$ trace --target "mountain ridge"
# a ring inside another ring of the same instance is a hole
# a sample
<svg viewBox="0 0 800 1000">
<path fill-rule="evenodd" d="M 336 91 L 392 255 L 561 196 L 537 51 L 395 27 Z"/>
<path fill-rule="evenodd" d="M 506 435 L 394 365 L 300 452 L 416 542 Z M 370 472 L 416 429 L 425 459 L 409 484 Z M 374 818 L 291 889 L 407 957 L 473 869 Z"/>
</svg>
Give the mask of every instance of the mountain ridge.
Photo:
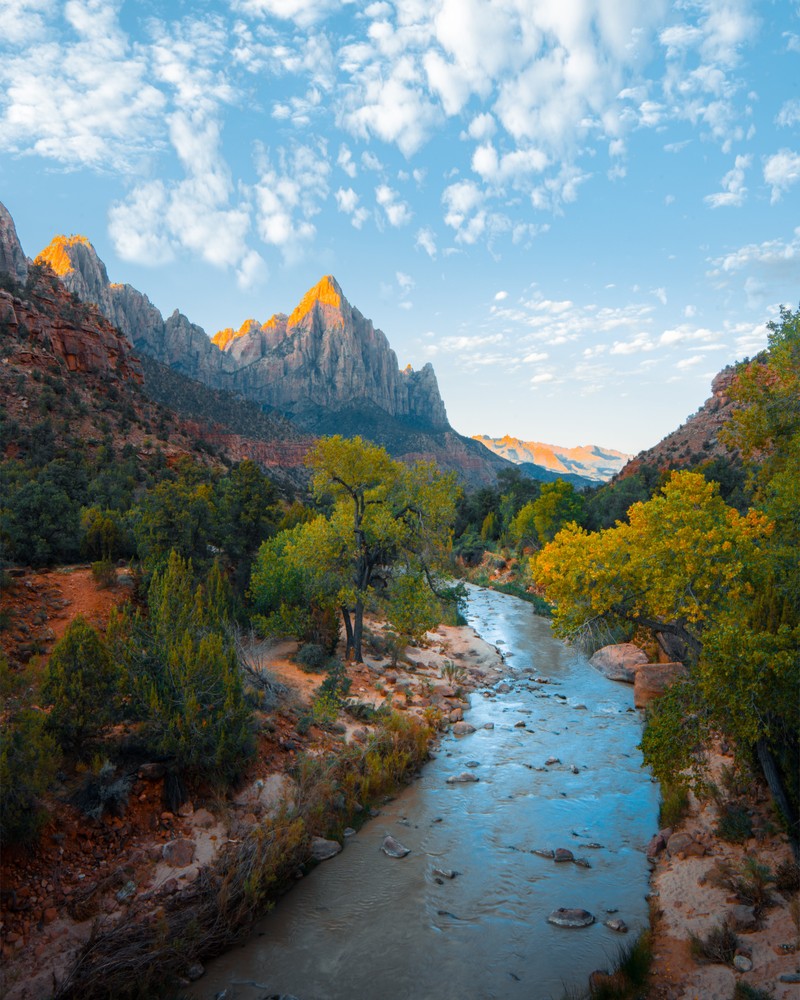
<svg viewBox="0 0 800 1000">
<path fill-rule="evenodd" d="M 552 473 L 578 477 L 595 484 L 608 481 L 622 469 L 633 456 L 616 450 L 593 445 L 566 447 L 535 441 L 527 441 L 508 435 L 498 438 L 493 438 L 487 435 L 473 435 L 473 440 L 477 440 L 495 453 L 520 466 L 532 465 Z"/>
</svg>

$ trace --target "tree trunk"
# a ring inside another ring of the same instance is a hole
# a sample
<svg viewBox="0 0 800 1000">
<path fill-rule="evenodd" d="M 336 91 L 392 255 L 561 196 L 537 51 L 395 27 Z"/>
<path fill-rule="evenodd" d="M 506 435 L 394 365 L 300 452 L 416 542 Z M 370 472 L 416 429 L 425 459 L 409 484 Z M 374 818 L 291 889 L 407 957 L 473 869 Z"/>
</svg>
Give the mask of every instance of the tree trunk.
<svg viewBox="0 0 800 1000">
<path fill-rule="evenodd" d="M 362 648 L 363 624 L 363 615 L 364 607 L 363 600 L 359 597 L 356 601 L 354 614 L 353 631 L 353 641 L 354 659 L 356 663 L 363 663 Z"/>
<path fill-rule="evenodd" d="M 342 605 L 341 608 L 346 634 L 346 647 L 345 658 L 349 663 L 354 646 L 354 642 L 353 629 L 351 621 L 350 613 L 346 606 Z"/>
<path fill-rule="evenodd" d="M 796 859 L 800 858 L 800 845 L 798 841 L 798 825 L 784 788 L 779 769 L 773 755 L 765 738 L 761 737 L 756 745 L 758 759 L 775 803 L 787 824 L 790 841 Z"/>
</svg>

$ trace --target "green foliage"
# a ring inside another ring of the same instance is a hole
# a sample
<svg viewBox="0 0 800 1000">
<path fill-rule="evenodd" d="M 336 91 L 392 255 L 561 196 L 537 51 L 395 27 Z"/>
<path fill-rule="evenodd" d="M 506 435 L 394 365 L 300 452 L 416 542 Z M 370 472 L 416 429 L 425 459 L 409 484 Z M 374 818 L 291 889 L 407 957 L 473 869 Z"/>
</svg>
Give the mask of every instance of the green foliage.
<svg viewBox="0 0 800 1000">
<path fill-rule="evenodd" d="M 536 514 L 535 501 L 529 501 L 518 511 L 509 524 L 508 534 L 512 542 L 520 547 L 534 544 L 538 538 L 538 533 L 535 520 Z"/>
<path fill-rule="evenodd" d="M 4 846 L 14 843 L 29 843 L 37 839 L 49 815 L 41 802 L 54 777 L 60 761 L 57 745 L 46 724 L 46 715 L 29 707 L 6 713 L 0 731 L 0 844 Z"/>
<path fill-rule="evenodd" d="M 447 556 L 457 493 L 452 476 L 443 476 L 431 465 L 422 464 L 409 468 L 391 459 L 385 450 L 358 438 L 348 439 L 339 436 L 321 439 L 306 458 L 312 469 L 312 490 L 317 501 L 329 511 L 286 531 L 261 547 L 255 564 L 249 592 L 259 629 L 274 633 L 277 625 L 291 624 L 303 629 L 301 638 L 311 639 L 315 628 L 323 645 L 338 637 L 330 628 L 330 612 L 340 608 L 346 629 L 348 654 L 362 659 L 363 613 L 367 602 L 384 603 L 383 585 L 404 575 L 422 590 L 428 585 L 430 567 Z M 411 594 L 401 583 L 396 609 L 405 622 L 416 628 L 428 617 L 424 597 Z M 320 623 L 327 627 L 327 636 L 322 638 Z"/>
<path fill-rule="evenodd" d="M 113 562 L 109 559 L 103 559 L 92 563 L 91 569 L 93 578 L 98 587 L 102 589 L 113 586 L 116 580 L 116 570 Z"/>
<path fill-rule="evenodd" d="M 148 592 L 148 618 L 130 615 L 115 620 L 109 630 L 119 659 L 125 664 L 128 686 L 136 711 L 145 721 L 145 734 L 152 752 L 172 760 L 177 771 L 191 780 L 205 780 L 222 786 L 236 779 L 253 750 L 250 712 L 244 697 L 243 684 L 232 635 L 230 619 L 232 600 L 230 589 L 217 564 L 213 565 L 203 582 L 196 586 L 192 564 L 173 551 L 163 571 L 154 572 Z"/>
<path fill-rule="evenodd" d="M 115 702 L 119 681 L 119 673 L 103 638 L 82 616 L 77 616 L 69 625 L 63 637 L 56 643 L 45 670 L 42 692 L 43 699 L 52 706 L 48 718 L 48 726 L 64 749 L 86 753 L 86 742 L 96 738 L 113 719 Z"/>
<path fill-rule="evenodd" d="M 499 528 L 497 514 L 493 511 L 489 511 L 485 517 L 481 525 L 480 534 L 481 539 L 485 542 L 490 542 L 496 539 L 499 533 Z"/>
<path fill-rule="evenodd" d="M 533 502 L 532 511 L 532 521 L 540 541 L 546 543 L 551 541 L 565 524 L 581 522 L 584 504 L 581 496 L 577 493 L 572 485 L 564 480 L 559 479 L 554 482 L 543 484 L 538 499 Z"/>
<path fill-rule="evenodd" d="M 397 633 L 404 645 L 410 640 L 420 641 L 428 631 L 434 629 L 442 619 L 442 608 L 440 602 L 427 585 L 421 573 L 407 572 L 394 577 L 390 585 L 386 611 L 389 624 Z"/>
<path fill-rule="evenodd" d="M 715 831 L 718 837 L 730 843 L 742 843 L 753 836 L 752 820 L 747 809 L 743 804 L 734 802 L 724 802 L 720 808 L 720 812 Z"/>
<path fill-rule="evenodd" d="M 659 824 L 662 829 L 675 827 L 681 822 L 688 812 L 689 800 L 687 789 L 681 784 L 675 785 L 665 782 L 661 786 L 661 801 L 659 809 Z"/>
</svg>

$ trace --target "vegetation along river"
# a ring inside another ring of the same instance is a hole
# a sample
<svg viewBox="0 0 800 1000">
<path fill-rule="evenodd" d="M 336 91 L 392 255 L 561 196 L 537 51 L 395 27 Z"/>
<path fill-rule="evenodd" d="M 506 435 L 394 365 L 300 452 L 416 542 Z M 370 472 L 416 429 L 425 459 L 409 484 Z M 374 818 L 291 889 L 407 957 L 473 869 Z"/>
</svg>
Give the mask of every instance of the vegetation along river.
<svg viewBox="0 0 800 1000">
<path fill-rule="evenodd" d="M 482 637 L 502 649 L 509 667 L 506 682 L 473 694 L 468 719 L 478 730 L 464 737 L 446 736 L 422 776 L 346 843 L 345 850 L 300 882 L 257 927 L 252 940 L 211 963 L 192 995 L 210 1000 L 223 991 L 225 1000 L 253 1000 L 283 993 L 305 1000 L 436 998 L 520 998 L 526 1000 L 560 1000 L 568 989 L 585 989 L 590 972 L 612 962 L 624 936 L 603 925 L 610 912 L 627 923 L 630 938 L 648 925 L 648 868 L 643 849 L 656 827 L 658 789 L 641 765 L 639 713 L 632 712 L 632 686 L 610 682 L 594 671 L 583 656 L 553 639 L 548 621 L 533 614 L 530 605 L 507 595 L 470 587 L 466 618 Z M 597 923 L 581 930 L 549 925 L 547 915 L 559 907 L 584 908 L 596 916 Z M 590 869 L 537 856 L 531 850 L 564 847 L 590 862 Z M 405 859 L 391 859 L 379 850 L 387 832 L 412 851 Z M 479 782 L 448 785 L 446 779 L 471 768 Z M 434 868 L 458 871 L 453 880 L 435 875 Z"/>
</svg>

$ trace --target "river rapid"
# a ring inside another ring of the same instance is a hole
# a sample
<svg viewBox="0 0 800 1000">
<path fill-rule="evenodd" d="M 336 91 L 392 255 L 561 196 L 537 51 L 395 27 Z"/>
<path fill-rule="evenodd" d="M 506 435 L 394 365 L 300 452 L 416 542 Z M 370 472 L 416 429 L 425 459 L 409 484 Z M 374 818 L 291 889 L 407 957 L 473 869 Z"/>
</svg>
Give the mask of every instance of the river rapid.
<svg viewBox="0 0 800 1000">
<path fill-rule="evenodd" d="M 498 646 L 508 662 L 505 684 L 472 693 L 468 720 L 478 731 L 462 738 L 447 735 L 418 780 L 347 841 L 343 852 L 302 879 L 257 926 L 249 942 L 211 962 L 190 995 L 209 1000 L 224 991 L 224 1000 L 254 1000 L 285 993 L 301 1000 L 402 1000 L 406 998 L 560 1000 L 568 990 L 584 991 L 591 970 L 609 967 L 624 937 L 603 924 L 610 914 L 625 921 L 631 938 L 648 925 L 648 867 L 643 850 L 656 827 L 658 789 L 640 763 L 641 718 L 632 708 L 632 686 L 608 681 L 591 668 L 583 656 L 553 639 L 548 621 L 533 614 L 530 604 L 496 592 L 470 586 L 466 619 L 485 640 Z M 560 907 L 588 909 L 598 921 L 585 929 L 564 929 L 547 923 L 548 913 Z M 530 852 L 562 847 L 589 861 L 591 868 L 553 861 Z M 412 851 L 406 858 L 392 860 L 379 850 L 387 832 Z M 445 779 L 470 769 L 479 779 L 478 783 L 448 785 Z M 456 878 L 441 878 L 433 869 L 455 870 Z"/>
</svg>

